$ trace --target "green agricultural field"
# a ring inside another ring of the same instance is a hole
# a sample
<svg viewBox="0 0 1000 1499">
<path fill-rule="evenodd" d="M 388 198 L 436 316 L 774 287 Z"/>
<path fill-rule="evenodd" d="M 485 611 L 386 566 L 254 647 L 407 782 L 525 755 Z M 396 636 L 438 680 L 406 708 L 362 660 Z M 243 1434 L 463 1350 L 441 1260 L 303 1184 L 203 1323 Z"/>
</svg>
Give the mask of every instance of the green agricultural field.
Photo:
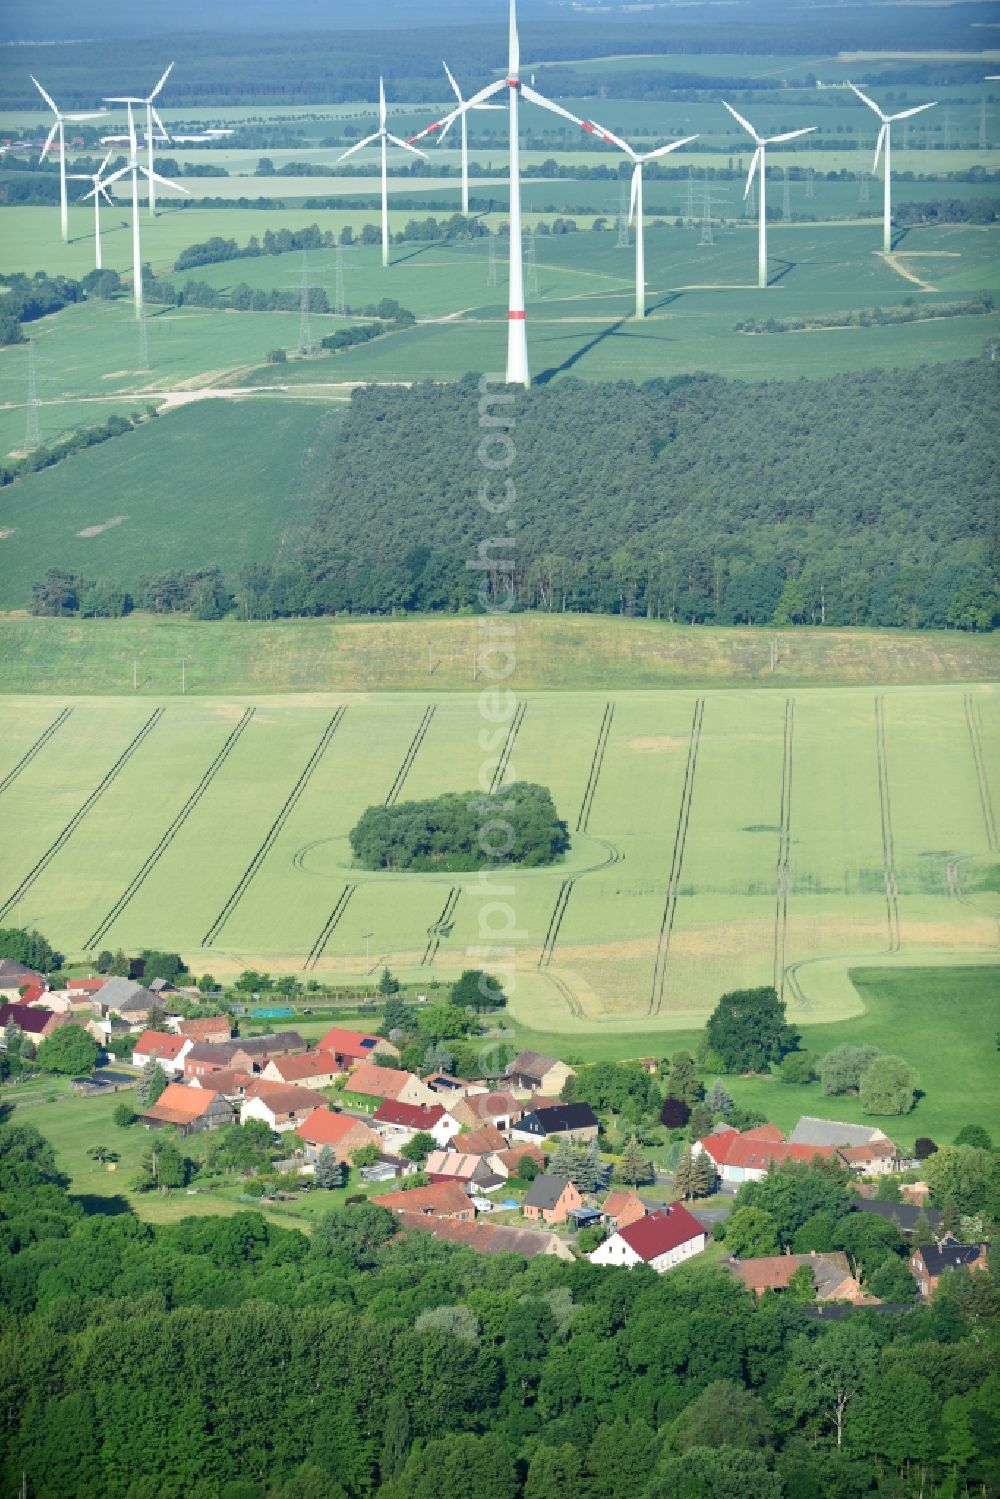
<svg viewBox="0 0 1000 1499">
<path fill-rule="evenodd" d="M 990 686 L 832 690 L 525 693 L 509 745 L 509 776 L 548 784 L 574 836 L 564 865 L 501 876 L 372 874 L 352 867 L 346 835 L 367 804 L 490 786 L 505 735 L 486 727 L 473 694 L 317 695 L 306 698 L 5 698 L 0 709 L 4 821 L 9 832 L 0 917 L 38 926 L 73 958 L 106 946 L 169 948 L 218 975 L 249 967 L 345 978 L 386 962 L 410 982 L 452 977 L 472 960 L 512 971 L 514 1019 L 535 1031 L 636 1037 L 698 1026 L 724 988 L 776 981 L 794 1019 L 806 1025 L 845 1020 L 862 1010 L 848 974 L 853 967 L 984 963 L 996 959 L 997 895 L 964 875 L 994 849 L 1000 768 L 995 756 L 1000 699 Z M 29 759 L 30 748 L 67 706 L 72 711 Z"/>
<path fill-rule="evenodd" d="M 0 492 L 0 529 L 3 533 L 0 608 L 22 608 L 30 602 L 31 588 L 51 566 L 63 566 L 93 579 L 115 579 L 134 590 L 151 573 L 216 566 L 234 577 L 244 565 L 272 560 L 296 537 L 308 513 L 311 497 L 321 485 L 337 422 L 336 409 L 271 400 L 264 394 L 250 401 L 195 403 L 22 480 Z"/>
</svg>

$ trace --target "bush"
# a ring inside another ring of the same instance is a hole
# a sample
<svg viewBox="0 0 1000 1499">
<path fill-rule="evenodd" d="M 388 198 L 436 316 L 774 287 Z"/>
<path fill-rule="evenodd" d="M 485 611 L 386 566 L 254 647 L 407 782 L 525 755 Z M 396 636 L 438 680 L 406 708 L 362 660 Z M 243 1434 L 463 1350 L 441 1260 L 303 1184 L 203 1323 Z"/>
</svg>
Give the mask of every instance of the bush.
<svg viewBox="0 0 1000 1499">
<path fill-rule="evenodd" d="M 834 1096 L 858 1090 L 863 1076 L 873 1061 L 881 1054 L 879 1048 L 872 1046 L 855 1046 L 844 1044 L 831 1050 L 820 1061 L 818 1068 L 819 1077 L 824 1094 Z"/>
<path fill-rule="evenodd" d="M 83 1028 L 74 1024 L 65 1024 L 43 1040 L 39 1046 L 36 1058 L 38 1066 L 43 1070 L 71 1076 L 76 1075 L 91 1075 L 99 1052 L 97 1044 Z"/>
<path fill-rule="evenodd" d="M 781 1062 L 778 1072 L 781 1082 L 792 1085 L 802 1085 L 810 1083 L 815 1080 L 815 1058 L 811 1052 L 803 1050 L 789 1053 Z"/>
<path fill-rule="evenodd" d="M 901 1058 L 889 1055 L 876 1057 L 862 1076 L 859 1093 L 862 1110 L 865 1114 L 884 1115 L 899 1115 L 907 1113 L 913 1108 L 919 1079 L 915 1071 Z"/>
<path fill-rule="evenodd" d="M 682 1128 L 686 1126 L 690 1117 L 691 1110 L 687 1103 L 680 1099 L 668 1097 L 664 1101 L 660 1113 L 661 1123 L 668 1128 L 673 1129 Z"/>
<path fill-rule="evenodd" d="M 121 1128 L 130 1128 L 139 1116 L 129 1103 L 118 1103 L 113 1111 L 112 1118 L 114 1124 Z"/>
<path fill-rule="evenodd" d="M 766 986 L 755 989 L 732 991 L 723 995 L 707 1023 L 706 1032 L 709 1045 L 722 1061 L 723 1069 L 730 1073 L 765 1070 L 781 1062 L 784 1056 L 795 1049 L 799 1039 L 796 1031 L 786 1023 L 786 1009 L 773 987 Z"/>
</svg>

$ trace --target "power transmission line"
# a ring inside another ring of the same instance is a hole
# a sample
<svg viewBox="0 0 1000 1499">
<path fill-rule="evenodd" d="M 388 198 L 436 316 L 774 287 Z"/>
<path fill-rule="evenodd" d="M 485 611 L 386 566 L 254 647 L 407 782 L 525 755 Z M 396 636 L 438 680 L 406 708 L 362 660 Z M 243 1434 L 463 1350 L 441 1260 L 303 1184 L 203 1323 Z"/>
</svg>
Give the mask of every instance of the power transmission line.
<svg viewBox="0 0 1000 1499">
<path fill-rule="evenodd" d="M 811 166 L 806 169 L 806 185 L 805 194 L 806 198 L 810 200 L 815 199 L 815 169 Z"/>
<path fill-rule="evenodd" d="M 701 230 L 700 245 L 714 245 L 714 240 L 712 228 L 710 188 L 708 174 L 706 169 L 704 179 L 702 226 Z"/>
<path fill-rule="evenodd" d="M 859 186 L 859 202 L 867 204 L 870 200 L 870 190 L 869 177 L 867 172 L 863 170 L 858 174 Z"/>
<path fill-rule="evenodd" d="M 789 171 L 787 165 L 783 169 L 783 201 L 782 206 L 783 220 L 786 224 L 791 222 L 790 184 L 789 179 Z"/>
<path fill-rule="evenodd" d="M 40 445 L 40 439 L 36 377 L 35 350 L 34 340 L 28 339 L 28 362 L 27 385 L 25 448 L 26 453 L 34 452 Z"/>
<path fill-rule="evenodd" d="M 687 185 L 687 198 L 685 216 L 685 227 L 693 227 L 695 220 L 694 174 L 693 167 L 689 166 Z"/>
<path fill-rule="evenodd" d="M 981 100 L 979 130 L 979 150 L 988 150 L 988 143 L 987 124 L 988 120 L 987 109 L 987 102 L 985 97 Z"/>
<path fill-rule="evenodd" d="M 310 321 L 310 288 L 308 282 L 308 265 L 307 250 L 302 251 L 302 279 L 300 291 L 300 311 L 298 353 L 308 355 L 314 352 Z"/>
<path fill-rule="evenodd" d="M 339 244 L 336 249 L 335 262 L 335 296 L 334 315 L 345 318 L 347 314 L 344 280 L 343 249 Z"/>
<path fill-rule="evenodd" d="M 629 246 L 630 240 L 628 222 L 628 184 L 623 180 L 621 184 L 618 220 L 618 237 L 617 244 L 619 248 L 625 248 Z"/>
</svg>

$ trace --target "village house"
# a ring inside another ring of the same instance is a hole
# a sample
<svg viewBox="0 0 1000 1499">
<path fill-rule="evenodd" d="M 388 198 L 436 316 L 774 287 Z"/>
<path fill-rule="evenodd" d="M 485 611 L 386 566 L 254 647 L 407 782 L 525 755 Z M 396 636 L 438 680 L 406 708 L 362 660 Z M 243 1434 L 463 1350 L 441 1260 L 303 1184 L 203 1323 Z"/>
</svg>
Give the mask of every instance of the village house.
<svg viewBox="0 0 1000 1499">
<path fill-rule="evenodd" d="M 545 1156 L 539 1146 L 528 1144 L 521 1144 L 516 1147 L 494 1152 L 488 1158 L 491 1166 L 495 1172 L 505 1178 L 519 1177 L 522 1162 L 527 1156 L 541 1172 L 545 1170 Z"/>
<path fill-rule="evenodd" d="M 371 1198 L 372 1202 L 397 1214 L 473 1222 L 475 1217 L 475 1210 L 464 1188 L 457 1181 L 446 1181 L 415 1188 L 408 1191 L 400 1191 Z"/>
<path fill-rule="evenodd" d="M 179 1082 L 170 1082 L 157 1101 L 139 1116 L 145 1128 L 159 1129 L 168 1126 L 175 1126 L 183 1136 L 206 1130 L 212 1130 L 234 1122 L 235 1114 L 232 1106 L 224 1096 L 203 1088 L 194 1088 Z"/>
<path fill-rule="evenodd" d="M 788 1143 L 796 1145 L 845 1147 L 866 1146 L 877 1140 L 887 1141 L 888 1137 L 878 1127 L 853 1124 L 811 1116 L 802 1116 L 788 1138 Z"/>
<path fill-rule="evenodd" d="M 399 1060 L 399 1049 L 389 1041 L 377 1036 L 333 1027 L 318 1042 L 317 1049 L 332 1053 L 340 1072 L 347 1072 L 359 1065 L 370 1061 L 378 1054 Z"/>
<path fill-rule="evenodd" d="M 132 1066 L 143 1068 L 152 1060 L 157 1061 L 168 1077 L 184 1076 L 184 1060 L 193 1043 L 190 1039 L 167 1033 L 147 1030 L 137 1038 L 132 1055 Z"/>
<path fill-rule="evenodd" d="M 610 1236 L 589 1255 L 590 1262 L 598 1265 L 631 1267 L 643 1263 L 648 1264 L 657 1273 L 663 1273 L 704 1250 L 706 1245 L 706 1231 L 696 1218 L 678 1201 L 620 1229 Z"/>
<path fill-rule="evenodd" d="M 605 1222 L 612 1231 L 625 1227 L 646 1216 L 648 1209 L 634 1188 L 619 1188 L 612 1191 L 605 1200 L 601 1210 Z"/>
<path fill-rule="evenodd" d="M 364 1062 L 353 1071 L 344 1087 L 343 1096 L 345 1104 L 373 1113 L 385 1101 L 432 1106 L 439 1101 L 431 1091 L 415 1074 Z"/>
<path fill-rule="evenodd" d="M 573 1069 L 559 1059 L 532 1051 L 522 1051 L 508 1064 L 505 1075 L 513 1088 L 530 1093 L 539 1093 L 558 1098 L 567 1079 L 575 1074 Z"/>
<path fill-rule="evenodd" d="M 562 1176 L 541 1174 L 534 1179 L 522 1205 L 523 1217 L 551 1224 L 565 1223 L 570 1210 L 582 1207 L 584 1198 L 572 1182 Z"/>
<path fill-rule="evenodd" d="M 892 1141 L 883 1137 L 861 1145 L 850 1145 L 838 1147 L 838 1156 L 853 1174 L 868 1177 L 879 1177 L 894 1174 L 907 1168 L 907 1163 L 902 1162 L 897 1148 Z"/>
<path fill-rule="evenodd" d="M 435 1072 L 426 1076 L 423 1080 L 432 1091 L 439 1095 L 439 1099 L 448 1108 L 449 1102 L 489 1091 L 483 1082 L 457 1078 L 442 1072 Z"/>
<path fill-rule="evenodd" d="M 298 1032 L 289 1031 L 256 1037 L 235 1038 L 223 1043 L 195 1043 L 188 1052 L 184 1064 L 185 1075 L 188 1079 L 207 1075 L 216 1070 L 233 1070 L 260 1075 L 272 1059 L 292 1053 L 305 1051 L 305 1043 Z"/>
<path fill-rule="evenodd" d="M 438 1239 L 471 1248 L 478 1253 L 490 1254 L 513 1253 L 529 1258 L 541 1255 L 572 1261 L 574 1256 L 569 1244 L 555 1233 L 513 1226 L 463 1221 L 450 1218 L 438 1218 L 400 1212 L 400 1230 L 428 1233 Z"/>
<path fill-rule="evenodd" d="M 410 1104 L 391 1100 L 384 1100 L 374 1114 L 372 1123 L 384 1139 L 405 1143 L 417 1133 L 429 1134 L 440 1149 L 444 1149 L 452 1138 L 459 1134 L 460 1125 L 439 1103 L 432 1106 Z"/>
<path fill-rule="evenodd" d="M 588 1103 L 573 1103 L 556 1105 L 538 1109 L 523 1116 L 511 1131 L 512 1142 L 523 1141 L 530 1143 L 555 1138 L 565 1138 L 577 1143 L 596 1139 L 599 1129 L 599 1120 Z"/>
<path fill-rule="evenodd" d="M 64 1024 L 68 1023 L 71 1018 L 67 1015 L 57 1014 L 50 1010 L 39 1006 L 31 1006 L 18 1002 L 0 1004 L 0 1048 L 5 1048 L 6 1044 L 4 1033 L 8 1025 L 12 1024 L 22 1031 L 25 1037 L 36 1045 Z"/>
<path fill-rule="evenodd" d="M 446 1108 L 460 1124 L 472 1129 L 484 1124 L 492 1125 L 505 1135 L 521 1117 L 524 1110 L 509 1090 L 477 1093 L 458 1098 L 452 1102 L 446 1101 Z"/>
<path fill-rule="evenodd" d="M 858 1305 L 869 1302 L 856 1278 L 851 1272 L 846 1255 L 836 1250 L 822 1253 L 790 1254 L 744 1259 L 730 1258 L 725 1267 L 757 1297 L 767 1291 L 785 1291 L 793 1277 L 802 1266 L 808 1266 L 812 1274 L 816 1300 L 849 1302 Z"/>
<path fill-rule="evenodd" d="M 178 1018 L 174 1023 L 174 1028 L 178 1034 L 191 1039 L 192 1043 L 227 1043 L 231 1038 L 231 1025 L 227 1014 L 193 1019 Z"/>
<path fill-rule="evenodd" d="M 735 1186 L 747 1181 L 762 1180 L 773 1166 L 789 1161 L 811 1162 L 817 1157 L 830 1158 L 838 1153 L 834 1145 L 791 1144 L 785 1141 L 782 1132 L 774 1125 L 767 1124 L 741 1133 L 730 1127 L 721 1128 L 695 1142 L 692 1148 L 693 1154 L 706 1154 L 713 1164 L 716 1175 L 723 1185 Z"/>
<path fill-rule="evenodd" d="M 342 1072 L 331 1052 L 320 1050 L 298 1054 L 272 1057 L 261 1071 L 261 1078 L 275 1082 L 315 1089 L 330 1088 Z"/>
<path fill-rule="evenodd" d="M 470 1131 L 462 1133 L 455 1146 L 468 1154 L 487 1155 L 506 1150 L 508 1143 L 503 1134 L 493 1126 L 485 1125 Z"/>
<path fill-rule="evenodd" d="M 315 1161 L 324 1148 L 330 1148 L 338 1163 L 350 1162 L 354 1152 L 370 1145 L 380 1146 L 379 1137 L 367 1124 L 351 1115 L 334 1112 L 330 1109 L 314 1107 L 313 1111 L 294 1128 L 297 1139 L 302 1142 L 307 1160 Z"/>
<path fill-rule="evenodd" d="M 988 1268 L 986 1244 L 961 1243 L 950 1237 L 916 1247 L 909 1259 L 909 1267 L 916 1281 L 921 1296 L 926 1298 L 932 1297 L 943 1274 L 957 1270 L 982 1271 Z"/>
<path fill-rule="evenodd" d="M 104 976 L 94 976 L 83 978 L 71 978 L 66 980 L 65 991 L 71 998 L 92 1001 L 95 997 L 106 984 L 108 979 Z"/>
<path fill-rule="evenodd" d="M 137 1029 L 145 1025 L 150 1008 L 159 1003 L 149 989 L 125 977 L 114 976 L 105 980 L 99 989 L 93 994 L 92 1001 L 95 1013 L 103 1018 L 115 1014 L 127 1021 L 131 1027 Z"/>
<path fill-rule="evenodd" d="M 495 1172 L 486 1157 L 466 1154 L 454 1149 L 432 1151 L 424 1164 L 424 1170 L 432 1182 L 451 1180 L 457 1181 L 467 1187 L 473 1187 L 482 1192 L 502 1184 L 504 1179 Z"/>
<path fill-rule="evenodd" d="M 238 1101 L 252 1093 L 258 1082 L 257 1078 L 250 1074 L 229 1069 L 218 1069 L 188 1079 L 188 1085 L 195 1088 L 202 1088 L 222 1094 L 231 1101 Z"/>
<path fill-rule="evenodd" d="M 316 1109 L 316 1096 L 311 1089 L 289 1085 L 273 1084 L 258 1078 L 242 1103 L 240 1117 L 242 1125 L 251 1119 L 261 1120 L 277 1134 L 293 1130 Z"/>
<path fill-rule="evenodd" d="M 9 1001 L 17 1001 L 21 996 L 21 991 L 26 988 L 36 987 L 44 989 L 46 982 L 43 976 L 21 963 L 9 958 L 0 958 L 0 1000 Z"/>
<path fill-rule="evenodd" d="M 911 1235 L 922 1218 L 933 1232 L 941 1226 L 941 1211 L 931 1207 L 903 1202 L 891 1202 L 857 1196 L 852 1201 L 850 1210 L 874 1215 L 894 1224 L 905 1235 Z"/>
</svg>

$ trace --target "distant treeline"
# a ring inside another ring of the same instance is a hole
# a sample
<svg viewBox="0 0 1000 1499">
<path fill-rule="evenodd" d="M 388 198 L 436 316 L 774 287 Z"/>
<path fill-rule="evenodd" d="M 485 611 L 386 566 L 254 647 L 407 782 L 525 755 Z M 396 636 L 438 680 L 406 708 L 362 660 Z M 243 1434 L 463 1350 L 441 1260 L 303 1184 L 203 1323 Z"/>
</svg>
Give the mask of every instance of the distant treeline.
<svg viewBox="0 0 1000 1499">
<path fill-rule="evenodd" d="M 260 565 L 235 576 L 163 576 L 138 590 L 138 607 L 255 619 L 319 615 L 475 610 L 498 598 L 518 608 L 639 615 L 689 623 L 859 625 L 987 630 L 998 618 L 997 421 L 1000 366 L 986 359 L 906 370 L 879 370 L 819 380 L 751 384 L 705 375 L 599 386 L 570 379 L 538 384 L 514 397 L 516 462 L 494 482 L 514 480 L 516 540 L 481 508 L 479 378 L 403 389 L 372 385 L 356 391 L 339 429 L 326 484 L 295 548 L 279 566 Z M 44 598 L 35 611 L 54 612 Z"/>
<path fill-rule="evenodd" d="M 0 487 L 5 487 L 25 475 L 50 467 L 76 453 L 132 431 L 144 421 L 157 414 L 155 406 L 148 406 L 143 411 L 125 415 L 112 414 L 102 423 L 79 429 L 68 435 L 38 448 L 16 460 L 7 459 L 0 466 Z"/>
<path fill-rule="evenodd" d="M 21 325 L 58 311 L 69 304 L 83 299 L 86 292 L 82 282 L 63 277 L 51 278 L 41 271 L 32 276 L 22 272 L 0 276 L 0 287 L 7 288 L 0 300 L 0 345 L 14 344 L 24 341 Z"/>
<path fill-rule="evenodd" d="M 973 298 L 951 302 L 918 302 L 909 297 L 903 305 L 865 309 L 853 309 L 819 314 L 740 321 L 734 325 L 737 332 L 753 334 L 765 334 L 828 328 L 885 326 L 961 316 L 985 315 L 994 312 L 994 300 L 991 293 L 984 291 Z"/>
</svg>

